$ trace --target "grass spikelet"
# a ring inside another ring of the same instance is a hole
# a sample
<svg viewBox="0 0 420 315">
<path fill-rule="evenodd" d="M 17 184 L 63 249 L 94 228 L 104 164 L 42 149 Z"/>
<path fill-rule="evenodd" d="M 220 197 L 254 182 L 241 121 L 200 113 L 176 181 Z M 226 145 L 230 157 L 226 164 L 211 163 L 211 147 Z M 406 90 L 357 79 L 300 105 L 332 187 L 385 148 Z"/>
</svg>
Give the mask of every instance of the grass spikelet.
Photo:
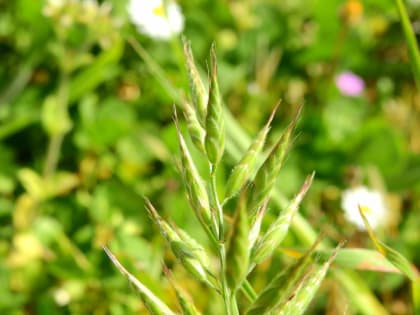
<svg viewBox="0 0 420 315">
<path fill-rule="evenodd" d="M 125 269 L 122 265 L 106 246 L 104 246 L 103 249 L 109 258 L 116 267 L 122 274 L 128 278 L 129 282 L 133 284 L 137 289 L 142 300 L 151 315 L 175 315 L 176 313 L 171 310 L 168 306 L 155 295 L 144 285 L 135 277 Z"/>
<path fill-rule="evenodd" d="M 300 282 L 302 277 L 303 277 L 311 270 L 313 261 L 312 256 L 321 239 L 322 238 L 318 238 L 307 252 L 294 264 L 279 272 L 274 278 L 258 296 L 256 300 L 250 305 L 246 314 L 249 315 L 258 315 L 265 314 L 276 308 L 287 300 Z"/>
<path fill-rule="evenodd" d="M 278 176 L 289 146 L 291 135 L 294 128 L 301 109 L 300 107 L 294 118 L 287 128 L 283 133 L 270 152 L 268 156 L 257 172 L 257 173 L 253 182 L 253 188 L 251 191 L 249 210 L 252 212 L 256 211 L 265 199 L 269 196 Z"/>
<path fill-rule="evenodd" d="M 180 287 L 171 274 L 169 270 L 166 266 L 165 267 L 164 265 L 163 270 L 167 278 L 174 289 L 181 309 L 183 315 L 201 315 L 201 314 L 195 306 L 190 296 Z"/>
<path fill-rule="evenodd" d="M 230 289 L 234 292 L 241 285 L 247 274 L 248 270 L 250 250 L 249 245 L 249 230 L 246 203 L 246 190 L 243 190 L 243 192 L 238 203 L 229 243 L 227 254 L 227 278 Z"/>
<path fill-rule="evenodd" d="M 205 142 L 205 146 L 208 159 L 212 165 L 213 172 L 222 157 L 224 151 L 225 135 L 222 102 L 217 77 L 217 64 L 214 44 L 211 49 L 211 58 L 210 81 L 209 94 L 205 127 L 206 133 Z"/>
<path fill-rule="evenodd" d="M 189 103 L 185 100 L 184 101 L 184 114 L 187 125 L 188 131 L 192 141 L 198 150 L 205 154 L 205 149 L 204 145 L 205 137 L 205 131 L 201 124 L 199 122 L 195 111 Z"/>
<path fill-rule="evenodd" d="M 207 269 L 210 264 L 210 260 L 204 247 L 199 243 L 196 240 L 183 230 L 179 228 L 176 228 L 176 232 L 177 232 L 181 240 L 186 243 L 189 247 L 193 249 L 194 253 L 194 254 L 201 263 Z"/>
<path fill-rule="evenodd" d="M 280 213 L 278 217 L 270 226 L 267 231 L 260 240 L 258 240 L 253 249 L 251 255 L 253 263 L 258 264 L 271 255 L 280 244 L 286 236 L 287 234 L 294 215 L 298 209 L 301 202 L 303 198 L 310 186 L 314 177 L 314 173 L 312 173 L 305 181 L 299 192 L 291 202 L 289 206 L 285 210 Z"/>
<path fill-rule="evenodd" d="M 257 158 L 261 151 L 264 146 L 267 135 L 270 129 L 270 126 L 273 119 L 276 111 L 278 107 L 278 104 L 272 112 L 264 128 L 260 131 L 257 137 L 254 141 L 249 147 L 244 155 L 237 165 L 233 168 L 232 172 L 229 177 L 226 186 L 225 201 L 229 199 L 235 195 L 241 188 L 245 183 L 251 174 Z"/>
<path fill-rule="evenodd" d="M 188 197 L 190 203 L 199 221 L 205 226 L 212 226 L 211 212 L 209 204 L 209 200 L 205 186 L 201 176 L 200 176 L 191 156 L 185 141 L 180 131 L 177 121 L 176 112 L 175 113 L 175 120 L 179 142 L 179 145 L 181 153 L 181 158 L 182 170 L 185 184 L 187 189 Z"/>
<path fill-rule="evenodd" d="M 152 204 L 147 198 L 144 198 L 146 206 L 146 208 L 151 218 L 158 227 L 162 235 L 168 242 L 175 241 L 179 241 L 181 240 L 179 236 L 173 228 L 164 220 L 162 218 Z"/>
<path fill-rule="evenodd" d="M 186 67 L 188 72 L 191 97 L 192 103 L 196 111 L 198 120 L 202 126 L 205 126 L 206 117 L 207 109 L 207 93 L 202 80 L 196 66 L 190 44 L 184 37 L 183 42 L 184 53 L 186 60 Z"/>
<path fill-rule="evenodd" d="M 251 250 L 260 234 L 261 224 L 266 211 L 268 202 L 270 200 L 266 199 L 265 201 L 258 210 L 254 218 L 251 222 L 251 227 L 249 233 L 248 239 L 249 245 L 250 250 Z"/>
<path fill-rule="evenodd" d="M 186 242 L 187 237 L 185 232 L 183 232 L 183 239 L 179 233 L 179 229 L 175 230 L 161 218 L 149 200 L 145 199 L 146 203 L 146 207 L 150 215 L 160 229 L 162 235 L 166 240 L 175 256 L 182 264 L 186 270 L 192 274 L 195 278 L 208 284 L 212 287 L 214 287 L 214 285 L 209 278 L 208 266 L 203 264 L 207 259 L 203 259 L 202 252 L 199 245 L 196 241 L 192 242 L 192 238 L 188 236 L 189 242 Z"/>
<path fill-rule="evenodd" d="M 337 246 L 337 247 L 333 253 L 326 262 L 320 265 L 314 264 L 315 265 L 312 271 L 307 274 L 293 294 L 292 298 L 288 299 L 286 303 L 282 306 L 279 306 L 276 310 L 276 314 L 281 315 L 300 315 L 304 313 L 309 304 L 312 300 L 326 275 L 329 268 L 337 254 L 338 250 L 342 247 L 342 243 Z"/>
</svg>

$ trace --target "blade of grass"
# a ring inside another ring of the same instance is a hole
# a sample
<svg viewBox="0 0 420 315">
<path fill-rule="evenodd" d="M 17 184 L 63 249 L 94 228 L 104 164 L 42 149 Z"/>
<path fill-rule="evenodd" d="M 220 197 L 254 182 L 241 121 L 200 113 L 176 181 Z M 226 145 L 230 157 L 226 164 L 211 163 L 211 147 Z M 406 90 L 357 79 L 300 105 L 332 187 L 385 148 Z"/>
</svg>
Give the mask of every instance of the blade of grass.
<svg viewBox="0 0 420 315">
<path fill-rule="evenodd" d="M 359 212 L 362 217 L 364 223 L 369 236 L 377 250 L 379 252 L 390 262 L 412 281 L 416 281 L 418 278 L 418 273 L 414 266 L 401 254 L 378 239 L 373 231 L 364 213 L 363 207 L 359 206 Z"/>
<path fill-rule="evenodd" d="M 407 13 L 403 0 L 394 0 L 397 7 L 401 22 L 404 34 L 408 47 L 408 52 L 415 80 L 417 84 L 418 89 L 420 89 L 420 56 L 418 44 Z"/>
<path fill-rule="evenodd" d="M 386 258 L 376 251 L 362 248 L 346 248 L 339 251 L 335 260 L 334 264 L 343 268 L 358 270 L 368 270 L 387 273 L 402 273 L 396 267 L 389 262 Z M 322 257 L 328 257 L 332 250 L 323 250 L 316 253 Z"/>
</svg>

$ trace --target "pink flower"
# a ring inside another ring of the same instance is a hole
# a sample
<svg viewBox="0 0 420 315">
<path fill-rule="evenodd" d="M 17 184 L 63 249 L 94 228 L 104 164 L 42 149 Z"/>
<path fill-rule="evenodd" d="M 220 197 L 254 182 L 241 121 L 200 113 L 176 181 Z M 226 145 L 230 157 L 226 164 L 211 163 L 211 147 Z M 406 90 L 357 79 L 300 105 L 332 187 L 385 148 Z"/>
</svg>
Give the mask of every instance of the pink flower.
<svg viewBox="0 0 420 315">
<path fill-rule="evenodd" d="M 355 74 L 349 71 L 347 71 L 340 73 L 335 79 L 335 83 L 338 89 L 343 95 L 352 96 L 358 96 L 363 92 L 365 85 L 365 84 L 362 78 Z"/>
</svg>

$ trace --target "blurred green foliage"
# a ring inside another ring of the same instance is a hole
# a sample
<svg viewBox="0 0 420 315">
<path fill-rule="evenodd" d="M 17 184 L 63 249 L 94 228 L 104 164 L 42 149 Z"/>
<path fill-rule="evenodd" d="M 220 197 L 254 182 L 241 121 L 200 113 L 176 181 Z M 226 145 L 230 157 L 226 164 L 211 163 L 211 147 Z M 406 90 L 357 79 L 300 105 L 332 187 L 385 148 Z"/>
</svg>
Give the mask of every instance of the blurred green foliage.
<svg viewBox="0 0 420 315">
<path fill-rule="evenodd" d="M 0 314 L 143 314 L 144 310 L 140 300 L 114 270 L 101 249 L 106 243 L 125 265 L 159 296 L 170 289 L 162 274 L 161 266 L 163 259 L 170 266 L 172 261 L 146 214 L 142 196 L 147 195 L 159 209 L 164 209 L 198 239 L 195 219 L 191 216 L 177 169 L 177 146 L 175 129 L 171 120 L 173 100 L 126 40 L 135 37 L 163 70 L 167 80 L 180 91 L 186 91 L 187 80 L 179 37 L 165 43 L 139 34 L 127 18 L 126 1 L 104 1 L 91 12 L 78 1 L 68 1 L 64 13 L 46 12 L 46 0 L 0 1 Z M 390 212 L 390 224 L 377 233 L 419 267 L 420 260 L 420 92 L 416 89 L 396 8 L 391 0 L 343 1 L 339 0 L 285 1 L 232 1 L 186 0 L 180 3 L 186 21 L 184 34 L 191 41 L 196 59 L 206 74 L 209 47 L 214 40 L 217 47 L 221 88 L 227 105 L 244 128 L 253 136 L 261 128 L 278 99 L 282 100 L 274 125 L 285 127 L 297 105 L 305 104 L 292 150 L 281 173 L 279 187 L 289 197 L 296 192 L 306 175 L 315 170 L 317 175 L 303 209 L 304 215 L 317 230 L 323 230 L 334 240 L 349 239 L 349 247 L 370 247 L 367 236 L 346 222 L 340 208 L 340 191 L 348 186 L 366 184 L 385 193 Z M 408 283 L 402 277 L 367 272 L 366 280 L 390 312 L 396 314 L 409 314 Z M 334 83 L 336 75 L 345 70 L 356 72 L 366 83 L 364 93 L 356 97 L 344 96 Z M 340 312 L 342 294 L 337 284 L 326 285 L 310 313 Z M 406 5 L 418 39 L 420 35 L 420 3 L 413 0 Z M 195 296 L 198 306 L 212 311 L 204 292 Z M 200 289 L 186 277 L 182 284 L 192 291 Z M 289 236 L 286 246 L 299 247 L 297 240 Z M 267 279 L 254 279 L 257 287 L 266 282 L 271 273 L 267 270 Z M 229 174 L 232 165 L 226 164 L 220 174 Z"/>
</svg>

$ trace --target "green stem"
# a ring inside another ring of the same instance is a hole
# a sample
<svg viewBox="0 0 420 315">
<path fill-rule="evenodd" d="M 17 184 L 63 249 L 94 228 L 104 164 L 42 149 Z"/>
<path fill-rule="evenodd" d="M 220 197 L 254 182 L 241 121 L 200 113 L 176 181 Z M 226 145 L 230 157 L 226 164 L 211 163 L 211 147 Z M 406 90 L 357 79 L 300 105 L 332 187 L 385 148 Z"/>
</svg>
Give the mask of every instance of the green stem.
<svg viewBox="0 0 420 315">
<path fill-rule="evenodd" d="M 412 295 L 413 306 L 414 310 L 414 314 L 420 314 L 420 279 L 419 277 L 416 281 L 412 281 L 411 283 Z"/>
<path fill-rule="evenodd" d="M 224 226 L 223 215 L 223 211 L 218 195 L 217 191 L 216 176 L 216 168 L 213 164 L 211 167 L 211 181 L 210 189 L 212 196 L 213 202 L 216 209 L 216 215 L 218 231 L 218 238 L 219 242 L 224 242 Z"/>
<path fill-rule="evenodd" d="M 395 0 L 395 3 L 398 9 L 403 30 L 404 34 L 408 47 L 408 52 L 415 80 L 417 84 L 418 89 L 420 89 L 420 55 L 418 46 L 415 35 L 412 28 L 406 9 L 402 0 Z"/>
<path fill-rule="evenodd" d="M 225 244 L 221 243 L 220 242 L 219 249 L 219 258 L 221 267 L 220 274 L 222 289 L 222 294 L 224 302 L 226 313 L 226 315 L 233 315 L 231 310 L 232 308 L 232 304 L 231 299 L 232 295 L 227 282 L 226 271 L 226 253 Z"/>
<path fill-rule="evenodd" d="M 65 133 L 63 132 L 51 135 L 50 141 L 48 146 L 46 159 L 44 167 L 44 177 L 47 178 L 51 177 L 55 172 L 57 167 L 60 156 L 61 148 L 64 138 Z M 59 86 L 58 95 L 58 99 L 60 110 L 60 112 L 67 112 L 69 91 L 68 82 L 68 76 L 66 71 L 62 69 Z"/>
<path fill-rule="evenodd" d="M 251 285 L 248 280 L 245 280 L 241 288 L 242 294 L 243 292 L 246 298 L 247 298 L 249 302 L 253 302 L 257 298 L 257 294 L 256 293 Z"/>
</svg>

